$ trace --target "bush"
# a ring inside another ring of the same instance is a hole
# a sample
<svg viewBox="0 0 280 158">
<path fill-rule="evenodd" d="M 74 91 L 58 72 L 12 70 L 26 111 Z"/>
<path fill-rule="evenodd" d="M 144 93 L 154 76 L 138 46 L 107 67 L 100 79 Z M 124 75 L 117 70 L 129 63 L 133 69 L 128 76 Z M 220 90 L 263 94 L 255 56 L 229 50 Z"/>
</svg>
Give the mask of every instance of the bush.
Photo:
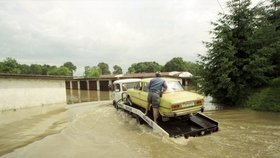
<svg viewBox="0 0 280 158">
<path fill-rule="evenodd" d="M 256 110 L 267 111 L 275 111 L 280 112 L 280 96 L 279 98 L 280 90 L 280 78 L 276 78 L 270 82 L 269 87 L 264 88 L 256 91 L 251 95 L 249 96 L 247 102 L 246 100 L 245 106 Z"/>
</svg>

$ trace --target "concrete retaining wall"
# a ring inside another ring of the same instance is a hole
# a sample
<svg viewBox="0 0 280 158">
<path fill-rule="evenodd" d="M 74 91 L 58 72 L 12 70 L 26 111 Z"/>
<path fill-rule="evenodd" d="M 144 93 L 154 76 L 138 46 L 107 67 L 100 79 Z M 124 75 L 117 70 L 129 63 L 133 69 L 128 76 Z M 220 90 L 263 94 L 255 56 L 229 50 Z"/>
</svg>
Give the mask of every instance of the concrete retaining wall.
<svg viewBox="0 0 280 158">
<path fill-rule="evenodd" d="M 21 78 L 0 78 L 0 110 L 3 111 L 12 109 L 16 109 L 29 107 L 49 105 L 58 104 L 66 104 L 66 93 L 65 80 L 40 79 L 35 79 L 27 78 L 29 79 Z"/>
</svg>

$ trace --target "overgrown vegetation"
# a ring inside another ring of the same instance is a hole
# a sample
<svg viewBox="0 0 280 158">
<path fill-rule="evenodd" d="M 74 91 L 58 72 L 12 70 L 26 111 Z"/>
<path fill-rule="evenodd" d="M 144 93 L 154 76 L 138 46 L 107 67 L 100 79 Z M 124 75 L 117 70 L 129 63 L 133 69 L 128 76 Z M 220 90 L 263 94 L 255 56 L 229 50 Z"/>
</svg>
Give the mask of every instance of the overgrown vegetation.
<svg viewBox="0 0 280 158">
<path fill-rule="evenodd" d="M 203 92 L 207 95 L 211 95 L 216 101 L 225 105 L 240 106 L 248 99 L 247 96 L 257 89 L 269 86 L 270 80 L 279 76 L 280 58 L 280 4 L 280 0 L 272 0 L 269 5 L 265 6 L 260 4 L 252 7 L 250 0 L 231 0 L 227 4 L 230 13 L 225 14 L 219 14 L 220 18 L 215 22 L 212 23 L 214 28 L 211 32 L 213 37 L 211 42 L 204 42 L 209 51 L 205 56 L 201 56 L 200 65 L 203 67 L 201 75 L 202 76 L 201 83 Z M 268 89 L 266 93 L 271 93 L 278 92 L 273 90 L 268 92 Z M 265 110 L 267 107 L 263 107 Z"/>
<path fill-rule="evenodd" d="M 280 96 L 279 98 L 280 90 L 280 78 L 277 78 L 273 80 L 269 83 L 270 86 L 263 88 L 257 90 L 251 94 L 245 104 L 245 107 L 248 107 L 256 110 L 267 111 L 276 111 L 280 112 Z"/>
</svg>

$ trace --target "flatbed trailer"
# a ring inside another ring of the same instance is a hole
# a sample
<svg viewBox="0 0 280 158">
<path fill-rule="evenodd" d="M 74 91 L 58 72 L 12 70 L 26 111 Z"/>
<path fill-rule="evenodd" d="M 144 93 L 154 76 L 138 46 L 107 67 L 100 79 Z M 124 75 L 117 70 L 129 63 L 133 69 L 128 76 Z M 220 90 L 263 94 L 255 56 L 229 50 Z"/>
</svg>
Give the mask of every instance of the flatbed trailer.
<svg viewBox="0 0 280 158">
<path fill-rule="evenodd" d="M 123 102 L 124 101 L 118 101 L 114 106 L 118 109 L 122 109 L 126 111 L 136 118 L 140 123 L 146 122 L 155 132 L 159 132 L 169 136 L 169 137 L 173 137 L 175 138 L 184 136 L 186 138 L 191 137 L 200 136 L 214 132 L 218 131 L 218 122 L 214 120 L 199 112 L 194 115 L 187 117 L 170 118 L 168 121 L 165 121 L 159 120 L 157 125 L 150 117 L 145 115 L 143 111 L 139 106 L 135 105 L 128 105 Z"/>
</svg>

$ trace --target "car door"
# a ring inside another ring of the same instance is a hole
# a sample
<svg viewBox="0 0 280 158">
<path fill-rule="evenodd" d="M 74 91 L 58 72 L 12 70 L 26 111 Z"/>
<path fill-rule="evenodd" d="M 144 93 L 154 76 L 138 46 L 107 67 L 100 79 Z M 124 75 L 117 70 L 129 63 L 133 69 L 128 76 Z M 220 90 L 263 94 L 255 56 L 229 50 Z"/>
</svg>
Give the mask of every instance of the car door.
<svg viewBox="0 0 280 158">
<path fill-rule="evenodd" d="M 113 85 L 113 88 L 112 97 L 115 102 L 118 102 L 121 98 L 121 92 L 120 85 L 121 84 L 117 83 Z"/>
<path fill-rule="evenodd" d="M 138 92 L 139 96 L 141 103 L 140 103 L 142 107 L 146 108 L 144 107 L 146 107 L 148 102 L 147 103 L 148 91 L 148 83 L 146 82 L 142 82 L 142 87 L 141 91 Z"/>
<path fill-rule="evenodd" d="M 140 81 L 134 88 L 134 89 L 129 91 L 130 95 L 130 98 L 133 103 L 139 105 L 141 105 L 140 97 L 139 94 L 141 90 L 141 86 L 142 88 L 141 83 Z"/>
</svg>

